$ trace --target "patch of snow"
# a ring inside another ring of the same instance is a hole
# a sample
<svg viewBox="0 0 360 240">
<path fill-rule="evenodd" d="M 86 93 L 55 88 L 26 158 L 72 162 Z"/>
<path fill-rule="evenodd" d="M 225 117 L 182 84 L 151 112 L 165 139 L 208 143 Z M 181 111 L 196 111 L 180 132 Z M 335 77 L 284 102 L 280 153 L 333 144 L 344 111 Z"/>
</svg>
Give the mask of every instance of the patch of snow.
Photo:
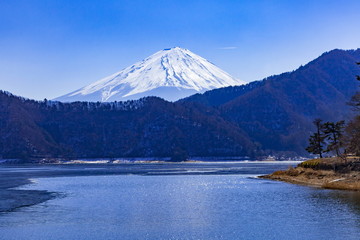
<svg viewBox="0 0 360 240">
<path fill-rule="evenodd" d="M 330 181 L 328 182 L 330 183 L 339 181 L 346 180 L 345 178 L 341 178 L 337 179 Z"/>
<path fill-rule="evenodd" d="M 92 160 L 94 161 L 90 160 L 72 160 L 70 161 L 65 162 L 62 164 L 105 164 L 109 163 L 109 160 Z"/>
<path fill-rule="evenodd" d="M 157 96 L 172 101 L 197 93 L 201 93 L 211 89 L 244 84 L 244 82 L 234 78 L 207 60 L 197 55 L 186 49 L 175 47 L 176 48 L 165 49 L 156 53 L 145 59 L 116 73 L 75 91 L 54 100 L 66 102 L 77 101 L 99 101 L 103 102 L 110 101 L 119 101 L 135 99 L 145 96 Z M 171 93 L 167 94 L 168 89 Z M 160 92 L 159 88 L 163 89 Z"/>
</svg>

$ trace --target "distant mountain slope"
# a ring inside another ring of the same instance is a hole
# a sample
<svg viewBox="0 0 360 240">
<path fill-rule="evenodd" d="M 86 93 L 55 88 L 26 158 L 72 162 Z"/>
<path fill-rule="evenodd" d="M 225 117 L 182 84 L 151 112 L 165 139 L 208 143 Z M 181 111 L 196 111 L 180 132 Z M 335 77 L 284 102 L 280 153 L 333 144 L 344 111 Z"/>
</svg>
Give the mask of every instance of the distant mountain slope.
<svg viewBox="0 0 360 240">
<path fill-rule="evenodd" d="M 233 86 L 216 89 L 196 94 L 180 100 L 181 101 L 196 102 L 211 106 L 218 106 L 230 101 L 260 86 L 261 86 L 270 81 L 280 82 L 290 76 L 293 77 L 292 73 L 296 72 L 297 77 L 301 77 L 301 73 L 305 76 L 314 75 L 314 81 L 316 76 L 320 79 L 325 78 L 337 87 L 345 91 L 346 96 L 351 95 L 354 90 L 353 85 L 346 82 L 353 73 L 360 72 L 354 65 L 353 61 L 359 58 L 359 53 L 360 49 L 354 50 L 343 50 L 335 49 L 322 55 L 316 59 L 294 71 L 268 77 L 260 81 L 256 81 L 239 86 Z M 312 72 L 317 68 L 316 72 Z M 336 82 L 340 79 L 340 82 Z"/>
<path fill-rule="evenodd" d="M 134 101 L 107 103 L 100 103 L 78 102 L 72 103 L 50 102 L 38 102 L 20 98 L 4 93 L 0 93 L 0 102 L 3 109 L 0 113 L 1 133 L 2 139 L 0 147 L 0 155 L 5 158 L 25 158 L 62 157 L 86 158 L 117 157 L 171 157 L 177 150 L 192 156 L 253 156 L 257 148 L 242 130 L 233 124 L 222 119 L 216 111 L 191 103 L 171 103 L 155 97 L 150 97 Z"/>
<path fill-rule="evenodd" d="M 128 67 L 121 71 L 73 92 L 58 98 L 54 100 L 65 102 L 80 101 L 99 101 L 104 102 L 129 100 L 130 99 L 137 99 L 148 96 L 157 96 L 172 101 L 200 92 L 203 92 L 211 89 L 234 85 L 239 85 L 243 83 L 228 74 L 205 59 L 197 55 L 186 49 L 175 47 L 176 48 L 165 49 L 154 54 L 140 62 Z"/>
<path fill-rule="evenodd" d="M 304 148 L 309 134 L 313 129 L 312 122 L 314 118 L 321 118 L 326 121 L 336 121 L 342 119 L 349 119 L 351 112 L 346 103 L 355 92 L 358 84 L 354 76 L 360 74 L 359 70 L 355 63 L 360 60 L 360 49 L 347 51 L 341 50 L 334 50 L 324 54 L 313 61 L 295 71 L 267 78 L 261 81 L 241 86 L 218 89 L 192 96 L 181 101 L 197 102 L 214 106 L 220 111 L 223 117 L 233 122 L 246 131 L 253 141 L 261 143 L 262 148 L 274 151 L 294 151 L 298 153 L 305 154 Z"/>
<path fill-rule="evenodd" d="M 190 96 L 186 98 L 180 99 L 179 102 L 194 102 L 202 104 L 209 106 L 218 106 L 226 103 L 246 93 L 251 91 L 255 88 L 256 88 L 265 84 L 265 82 L 263 81 L 255 81 L 247 84 L 245 84 L 238 86 L 232 86 L 211 90 L 204 93 L 198 93 Z"/>
<path fill-rule="evenodd" d="M 225 121 L 214 112 L 209 115 L 207 110 L 194 104 L 169 103 L 159 98 L 150 97 L 135 101 L 133 104 L 141 105 L 137 109 L 111 110 L 111 103 L 105 104 L 98 108 L 88 111 L 85 103 L 74 103 L 57 109 L 56 105 L 51 108 L 57 110 L 46 111 L 45 120 L 41 125 L 57 142 L 71 151 L 75 156 L 90 157 L 116 157 L 123 156 L 142 157 L 171 156 L 175 149 L 181 149 L 191 156 L 222 156 L 251 155 L 254 150 L 254 145 L 242 130 L 230 123 Z M 78 108 L 85 110 L 76 110 Z"/>
<path fill-rule="evenodd" d="M 41 154 L 44 156 L 48 154 L 51 155 L 56 155 L 62 151 L 57 144 L 46 131 L 45 131 L 36 123 L 41 120 L 41 115 L 37 105 L 30 104 L 36 102 L 14 96 L 8 93 L 0 92 L 0 158 L 10 158 L 14 157 L 19 158 L 25 158 L 31 155 Z M 23 104 L 27 100 L 29 104 Z"/>
<path fill-rule="evenodd" d="M 330 51 L 295 71 L 271 77 L 242 86 L 221 88 L 193 96 L 174 103 L 155 97 L 149 97 L 133 101 L 104 103 L 98 102 L 82 102 L 66 103 L 47 101 L 39 102 L 20 98 L 4 92 L 0 92 L 0 157 L 38 158 L 62 156 L 75 158 L 118 157 L 169 157 L 178 151 L 192 156 L 248 156 L 255 157 L 270 154 L 285 156 L 304 155 L 308 137 L 314 129 L 312 122 L 314 118 L 321 118 L 325 121 L 334 121 L 350 119 L 352 113 L 346 103 L 358 88 L 358 83 L 355 79 L 355 75 L 360 75 L 360 71 L 355 62 L 360 62 L 360 49 L 348 51 L 338 50 Z"/>
</svg>

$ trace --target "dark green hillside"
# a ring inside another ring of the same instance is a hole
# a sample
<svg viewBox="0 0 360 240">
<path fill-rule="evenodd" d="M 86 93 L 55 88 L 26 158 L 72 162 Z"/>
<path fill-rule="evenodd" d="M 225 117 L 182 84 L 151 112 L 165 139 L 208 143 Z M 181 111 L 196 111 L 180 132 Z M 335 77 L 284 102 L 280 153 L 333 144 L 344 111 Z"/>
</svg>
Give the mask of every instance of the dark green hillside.
<svg viewBox="0 0 360 240">
<path fill-rule="evenodd" d="M 144 98 L 137 101 L 106 103 L 98 103 L 78 102 L 67 104 L 56 102 L 37 102 L 16 97 L 6 93 L 1 93 L 2 111 L 0 115 L 2 141 L 0 151 L 3 158 L 26 158 L 61 157 L 80 158 L 115 157 L 170 157 L 176 151 L 180 150 L 190 156 L 254 156 L 256 149 L 254 145 L 243 131 L 233 124 L 222 119 L 217 112 L 191 103 L 171 103 L 155 97 Z"/>
<path fill-rule="evenodd" d="M 202 104 L 208 106 L 219 106 L 228 102 L 253 90 L 265 84 L 265 81 L 254 81 L 256 82 L 252 82 L 245 85 L 237 86 L 233 86 L 222 88 L 216 89 L 209 91 L 206 92 L 202 94 L 195 94 L 189 97 L 179 100 L 179 102 L 194 102 Z"/>
<path fill-rule="evenodd" d="M 357 81 L 353 78 L 360 73 L 359 69 L 355 63 L 360 60 L 360 49 L 351 51 L 335 50 L 325 53 L 317 59 L 300 68 L 295 71 L 267 78 L 261 82 L 257 82 L 255 86 L 251 84 L 244 86 L 226 88 L 214 90 L 200 95 L 190 97 L 181 101 L 206 103 L 216 107 L 221 113 L 224 118 L 233 122 L 246 131 L 253 141 L 261 143 L 262 148 L 275 152 L 282 151 L 287 151 L 305 154 L 304 148 L 307 142 L 307 138 L 313 127 L 311 122 L 317 117 L 329 121 L 335 121 L 351 118 L 351 111 L 347 103 L 355 92 L 357 88 Z M 239 94 L 228 95 L 232 98 L 225 103 L 215 100 L 230 92 L 238 92 Z"/>
<path fill-rule="evenodd" d="M 35 156 L 39 155 L 43 156 L 50 155 L 48 156 L 60 154 L 61 150 L 57 144 L 47 132 L 38 125 L 38 122 L 42 120 L 42 117 L 39 110 L 39 105 L 34 101 L 26 100 L 22 98 L 16 97 L 8 93 L 0 92 L 0 156 L 3 158 L 25 158 L 31 155 Z"/>
</svg>

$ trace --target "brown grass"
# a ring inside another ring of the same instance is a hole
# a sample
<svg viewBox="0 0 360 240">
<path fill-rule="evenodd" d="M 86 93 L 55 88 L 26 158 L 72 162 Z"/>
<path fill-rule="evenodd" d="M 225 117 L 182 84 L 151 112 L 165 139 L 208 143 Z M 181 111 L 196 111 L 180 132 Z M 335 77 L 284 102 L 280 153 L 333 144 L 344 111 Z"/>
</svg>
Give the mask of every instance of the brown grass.
<svg viewBox="0 0 360 240">
<path fill-rule="evenodd" d="M 284 175 L 286 174 L 286 171 L 280 170 L 273 172 L 271 175 L 275 176 Z"/>
<path fill-rule="evenodd" d="M 295 168 L 290 167 L 290 168 L 284 171 L 277 171 L 269 175 L 263 176 L 261 177 L 264 178 L 281 181 L 298 184 L 316 186 L 324 188 L 334 189 L 349 190 L 353 190 L 360 191 L 360 171 L 356 171 L 342 172 L 326 169 L 317 169 L 313 167 L 316 166 L 323 165 L 325 160 L 326 164 L 328 163 L 335 164 L 340 161 L 337 159 L 313 159 L 300 164 Z"/>
</svg>

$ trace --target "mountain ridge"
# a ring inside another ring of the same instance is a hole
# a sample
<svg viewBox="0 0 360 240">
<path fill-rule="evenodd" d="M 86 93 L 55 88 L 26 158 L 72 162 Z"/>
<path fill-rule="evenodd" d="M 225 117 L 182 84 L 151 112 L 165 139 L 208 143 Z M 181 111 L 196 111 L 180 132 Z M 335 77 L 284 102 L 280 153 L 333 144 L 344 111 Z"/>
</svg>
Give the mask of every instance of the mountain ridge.
<svg viewBox="0 0 360 240">
<path fill-rule="evenodd" d="M 207 104 L 219 110 L 224 118 L 239 125 L 252 139 L 260 144 L 263 149 L 271 149 L 277 151 L 294 151 L 304 155 L 307 138 L 313 129 L 312 121 L 317 117 L 327 121 L 351 120 L 352 113 L 347 103 L 358 88 L 358 84 L 355 78 L 360 72 L 355 63 L 360 60 L 360 49 L 354 50 L 342 50 L 336 49 L 326 53 L 293 71 L 269 77 L 257 82 L 253 82 L 243 86 L 237 86 L 213 90 L 183 99 L 181 101 L 197 102 L 203 104 Z M 231 96 L 226 102 L 219 100 L 223 96 Z M 235 93 L 232 95 L 228 92 Z"/>
</svg>

